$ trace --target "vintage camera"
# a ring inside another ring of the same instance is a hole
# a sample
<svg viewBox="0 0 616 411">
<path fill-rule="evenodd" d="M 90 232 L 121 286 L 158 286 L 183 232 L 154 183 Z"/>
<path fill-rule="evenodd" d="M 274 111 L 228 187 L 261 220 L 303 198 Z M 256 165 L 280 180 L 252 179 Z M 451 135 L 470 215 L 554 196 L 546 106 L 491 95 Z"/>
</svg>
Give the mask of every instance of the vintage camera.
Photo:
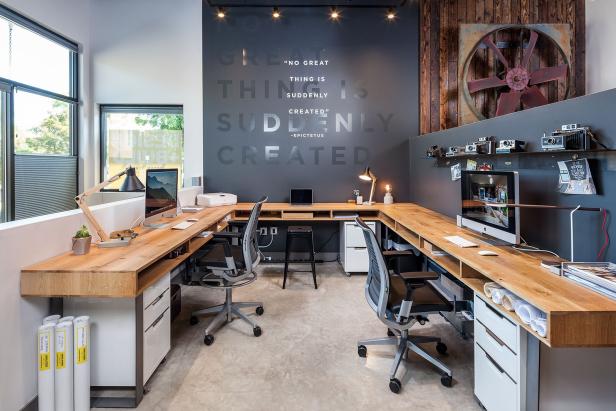
<svg viewBox="0 0 616 411">
<path fill-rule="evenodd" d="M 451 146 L 449 147 L 448 147 L 446 152 L 445 155 L 447 157 L 453 157 L 461 154 L 465 152 L 465 147 Z"/>
<path fill-rule="evenodd" d="M 445 156 L 445 154 L 442 147 L 441 149 L 441 147 L 437 145 L 434 145 L 429 147 L 426 153 L 427 157 L 436 158 L 440 158 Z"/>
<path fill-rule="evenodd" d="M 479 138 L 477 142 L 475 143 L 477 146 L 477 152 L 480 154 L 494 154 L 495 151 L 496 141 L 495 137 L 491 136 L 487 137 L 483 137 Z"/>
<path fill-rule="evenodd" d="M 586 150 L 590 149 L 592 132 L 591 134 L 589 127 L 581 127 L 577 124 L 573 124 L 569 125 L 563 125 L 560 130 L 553 131 L 549 137 L 544 134 L 541 140 L 541 148 L 545 151 L 568 150 Z"/>
<path fill-rule="evenodd" d="M 465 146 L 464 152 L 468 154 L 478 154 L 478 147 L 477 143 L 470 143 Z"/>
<path fill-rule="evenodd" d="M 500 140 L 497 148 L 496 149 L 496 153 L 503 153 L 520 152 L 524 151 L 525 146 L 526 142 L 514 139 L 507 139 L 505 140 Z"/>
</svg>

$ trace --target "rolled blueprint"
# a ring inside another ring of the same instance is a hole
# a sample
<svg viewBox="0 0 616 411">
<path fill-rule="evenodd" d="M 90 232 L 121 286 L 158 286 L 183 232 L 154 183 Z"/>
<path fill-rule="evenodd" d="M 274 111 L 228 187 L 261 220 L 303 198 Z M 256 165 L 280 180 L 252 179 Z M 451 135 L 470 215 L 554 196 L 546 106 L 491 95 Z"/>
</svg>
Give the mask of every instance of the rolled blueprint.
<svg viewBox="0 0 616 411">
<path fill-rule="evenodd" d="M 504 308 L 509 311 L 515 311 L 518 305 L 519 305 L 526 302 L 517 296 L 511 293 L 506 293 L 502 298 L 502 299 L 501 303 Z"/>
<path fill-rule="evenodd" d="M 66 322 L 68 321 L 73 322 L 75 318 L 74 316 L 65 316 L 67 317 L 63 317 L 59 319 L 58 318 L 58 323 L 62 322 Z"/>
<path fill-rule="evenodd" d="M 37 354 L 38 358 L 38 411 L 54 411 L 54 364 L 53 366 L 55 352 L 54 349 L 54 324 L 44 324 L 38 328 L 37 338 L 38 342 Z"/>
<path fill-rule="evenodd" d="M 73 328 L 73 324 L 72 319 L 68 321 L 62 321 L 57 324 L 55 328 L 55 411 L 74 411 L 73 396 L 73 376 L 74 372 L 73 365 L 73 341 L 74 337 Z"/>
<path fill-rule="evenodd" d="M 502 288 L 497 288 L 492 291 L 492 301 L 496 304 L 500 305 L 502 302 L 503 297 L 507 295 L 512 294 L 511 292 Z"/>
<path fill-rule="evenodd" d="M 532 319 L 530 324 L 533 331 L 537 332 L 541 337 L 546 337 L 547 333 L 547 319 L 544 317 L 537 317 L 533 319 Z M 546 314 L 541 313 L 544 315 Z"/>
<path fill-rule="evenodd" d="M 515 311 L 519 318 L 526 324 L 530 324 L 533 319 L 540 317 L 544 318 L 545 314 L 532 305 L 525 302 L 518 305 L 517 309 Z"/>
<path fill-rule="evenodd" d="M 90 324 L 89 317 L 86 316 L 76 317 L 73 324 L 74 330 L 74 407 L 75 411 L 90 411 Z"/>
<path fill-rule="evenodd" d="M 484 284 L 484 293 L 485 293 L 487 297 L 492 298 L 492 294 L 494 290 L 498 289 L 502 289 L 502 287 L 496 283 L 494 282 L 488 282 Z"/>
</svg>

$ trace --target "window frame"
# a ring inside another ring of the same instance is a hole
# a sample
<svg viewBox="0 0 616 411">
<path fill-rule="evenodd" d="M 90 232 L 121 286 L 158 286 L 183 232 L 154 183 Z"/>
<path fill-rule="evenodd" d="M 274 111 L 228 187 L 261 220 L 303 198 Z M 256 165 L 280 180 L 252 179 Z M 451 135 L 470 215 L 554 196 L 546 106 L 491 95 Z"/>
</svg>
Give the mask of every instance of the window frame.
<svg viewBox="0 0 616 411">
<path fill-rule="evenodd" d="M 69 104 L 69 111 L 70 149 L 67 155 L 36 153 L 21 153 L 17 155 L 42 155 L 72 157 L 78 156 L 79 150 L 79 86 L 80 82 L 79 73 L 79 57 L 80 51 L 79 44 L 33 20 L 28 18 L 0 3 L 0 16 L 57 44 L 69 50 L 69 95 L 63 95 L 6 78 L 0 76 L 0 85 L 5 90 L 8 97 L 7 112 L 7 136 L 5 144 L 5 162 L 4 166 L 5 172 L 5 221 L 13 221 L 15 217 L 15 163 L 14 158 L 15 154 L 15 110 L 14 103 L 16 91 L 21 91 L 64 102 Z M 75 179 L 80 178 L 79 161 L 76 162 Z M 79 187 L 78 181 L 75 186 Z"/>
<path fill-rule="evenodd" d="M 184 115 L 183 105 L 171 104 L 101 104 L 99 107 L 99 133 L 100 139 L 99 174 L 99 182 L 103 182 L 107 177 L 105 168 L 106 166 L 105 161 L 107 153 L 107 126 L 105 118 L 105 114 L 120 113 L 126 113 L 149 114 L 153 113 L 170 114 L 180 114 Z M 113 189 L 105 188 L 101 191 L 117 192 L 119 189 Z"/>
</svg>

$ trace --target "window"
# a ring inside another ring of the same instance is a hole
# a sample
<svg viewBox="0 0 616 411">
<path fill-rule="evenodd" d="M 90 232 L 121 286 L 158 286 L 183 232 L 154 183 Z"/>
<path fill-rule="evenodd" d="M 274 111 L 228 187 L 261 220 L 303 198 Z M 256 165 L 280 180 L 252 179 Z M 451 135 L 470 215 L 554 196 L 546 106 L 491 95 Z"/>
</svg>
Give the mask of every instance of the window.
<svg viewBox="0 0 616 411">
<path fill-rule="evenodd" d="M 107 179 L 130 165 L 135 167 L 137 175 L 141 181 L 145 182 L 146 168 L 178 168 L 179 187 L 183 183 L 184 135 L 184 120 L 181 106 L 118 106 L 106 105 L 101 107 L 101 153 L 102 161 L 101 180 Z M 108 186 L 111 190 L 120 188 L 120 180 Z"/>
<path fill-rule="evenodd" d="M 78 45 L 0 4 L 0 222 L 40 215 L 75 208 L 74 198 L 76 194 L 78 169 L 77 153 L 78 65 Z"/>
</svg>

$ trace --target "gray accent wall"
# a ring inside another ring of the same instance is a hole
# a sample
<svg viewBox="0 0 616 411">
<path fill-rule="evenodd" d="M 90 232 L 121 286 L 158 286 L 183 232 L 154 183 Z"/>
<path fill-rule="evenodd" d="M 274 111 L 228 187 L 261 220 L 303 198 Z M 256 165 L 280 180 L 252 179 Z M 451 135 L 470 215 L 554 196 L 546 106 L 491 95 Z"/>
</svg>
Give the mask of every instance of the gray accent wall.
<svg viewBox="0 0 616 411">
<path fill-rule="evenodd" d="M 603 143 L 611 148 L 616 148 L 616 123 L 615 119 L 616 89 L 606 91 L 447 130 L 410 138 L 410 154 L 411 158 L 409 187 L 412 201 L 452 217 L 460 213 L 460 182 L 451 180 L 450 166 L 459 162 L 464 169 L 467 159 L 452 159 L 448 162 L 426 157 L 426 150 L 433 145 L 448 146 L 465 144 L 483 136 L 494 136 L 498 139 L 517 138 L 529 142 L 529 151 L 540 150 L 540 138 L 544 132 L 549 133 L 564 124 L 578 123 L 592 128 Z M 599 207 L 606 208 L 610 214 L 616 212 L 616 152 L 593 152 L 579 155 L 581 159 L 588 157 L 598 195 L 571 195 L 561 194 L 556 191 L 558 176 L 557 160 L 572 160 L 572 154 L 528 154 L 477 158 L 479 164 L 483 160 L 493 165 L 495 170 L 518 170 L 520 178 L 520 203 Z M 521 234 L 530 244 L 555 251 L 562 256 L 568 258 L 570 254 L 569 237 L 569 213 L 565 211 L 527 209 L 521 211 Z M 576 260 L 594 261 L 603 241 L 601 230 L 602 217 L 597 213 L 587 213 L 577 212 L 574 220 Z M 616 246 L 608 247 L 607 260 L 616 261 Z M 612 242 L 616 241 L 616 228 L 609 217 L 609 231 Z"/>
<path fill-rule="evenodd" d="M 269 8 L 231 8 L 224 22 L 216 20 L 213 8 L 203 7 L 204 111 L 204 165 L 205 189 L 209 192 L 224 191 L 238 194 L 240 201 L 252 201 L 265 194 L 273 201 L 287 202 L 290 188 L 314 188 L 314 201 L 344 201 L 352 196 L 352 189 L 360 189 L 367 198 L 371 185 L 358 180 L 358 174 L 369 164 L 379 178 L 376 199 L 382 201 L 385 184 L 392 183 L 396 200 L 409 200 L 408 184 L 409 136 L 418 134 L 418 5 L 414 2 L 399 10 L 399 18 L 393 24 L 385 21 L 384 10 L 344 8 L 342 21 L 333 22 L 328 19 L 327 8 L 285 8 L 281 22 L 272 21 Z M 289 99 L 286 94 L 290 86 L 296 92 L 321 93 L 318 98 Z M 313 77 L 314 81 L 297 81 L 290 85 L 290 76 Z M 315 114 L 292 114 L 290 110 L 320 110 Z M 304 61 L 326 64 L 305 66 Z M 298 66 L 287 63 L 297 60 Z"/>
</svg>

